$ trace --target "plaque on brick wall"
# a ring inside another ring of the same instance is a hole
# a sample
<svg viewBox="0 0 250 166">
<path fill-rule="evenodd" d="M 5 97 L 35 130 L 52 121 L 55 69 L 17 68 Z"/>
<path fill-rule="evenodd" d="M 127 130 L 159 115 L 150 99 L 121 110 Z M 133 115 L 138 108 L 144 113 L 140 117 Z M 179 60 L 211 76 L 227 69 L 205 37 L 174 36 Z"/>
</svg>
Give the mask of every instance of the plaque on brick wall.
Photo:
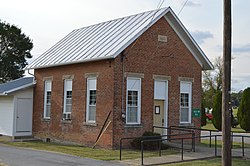
<svg viewBox="0 0 250 166">
<path fill-rule="evenodd" d="M 192 117 L 196 117 L 197 118 L 201 117 L 201 114 L 200 109 L 193 109 L 192 112 Z"/>
</svg>

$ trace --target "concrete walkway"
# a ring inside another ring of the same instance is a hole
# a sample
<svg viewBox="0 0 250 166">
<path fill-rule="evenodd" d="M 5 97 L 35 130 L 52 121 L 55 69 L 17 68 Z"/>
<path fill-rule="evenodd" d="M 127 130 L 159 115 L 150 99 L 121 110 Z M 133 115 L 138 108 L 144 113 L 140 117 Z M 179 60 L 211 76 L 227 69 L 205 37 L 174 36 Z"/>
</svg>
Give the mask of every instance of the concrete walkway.
<svg viewBox="0 0 250 166">
<path fill-rule="evenodd" d="M 184 153 L 183 160 L 185 161 L 201 159 L 211 158 L 215 157 L 215 149 L 213 146 L 212 148 L 201 146 L 197 146 L 196 144 L 196 150 L 197 151 L 193 152 L 189 150 L 185 150 Z M 167 155 L 160 157 L 152 157 L 144 158 L 143 162 L 145 166 L 146 165 L 153 165 L 167 163 L 172 163 L 181 162 L 181 151 L 180 153 L 171 155 Z M 124 160 L 120 162 L 123 163 L 130 165 L 136 166 L 141 165 L 141 157 L 140 159 L 130 160 Z M 241 157 L 242 155 L 242 150 L 240 149 L 233 149 L 232 152 L 233 156 L 236 157 Z M 250 158 L 250 149 L 248 148 L 249 149 L 245 149 L 245 156 L 246 158 Z M 221 150 L 219 147 L 217 150 L 217 156 L 221 156 Z"/>
</svg>

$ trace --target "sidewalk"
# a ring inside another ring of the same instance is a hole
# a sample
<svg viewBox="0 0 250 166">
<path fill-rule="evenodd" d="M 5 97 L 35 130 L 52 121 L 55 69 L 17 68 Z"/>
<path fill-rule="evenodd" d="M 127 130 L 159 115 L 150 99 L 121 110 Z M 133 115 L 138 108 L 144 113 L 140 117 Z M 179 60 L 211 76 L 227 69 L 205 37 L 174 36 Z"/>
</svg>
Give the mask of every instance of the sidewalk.
<svg viewBox="0 0 250 166">
<path fill-rule="evenodd" d="M 183 159 L 185 161 L 193 160 L 210 158 L 214 158 L 215 156 L 215 149 L 213 146 L 212 148 L 196 145 L 196 151 L 194 152 L 185 150 L 184 152 Z M 151 165 L 171 163 L 181 162 L 181 150 L 180 153 L 171 155 L 167 155 L 159 157 L 152 157 L 144 158 L 143 162 L 145 166 L 146 165 Z M 128 160 L 122 160 L 121 163 L 124 163 L 130 165 L 136 166 L 141 165 L 141 157 L 140 159 Z M 240 149 L 232 149 L 232 155 L 235 157 L 241 157 L 242 155 L 242 150 Z M 245 156 L 246 158 L 250 158 L 250 149 L 246 147 L 245 152 Z M 217 148 L 217 157 L 221 156 L 221 148 Z"/>
</svg>

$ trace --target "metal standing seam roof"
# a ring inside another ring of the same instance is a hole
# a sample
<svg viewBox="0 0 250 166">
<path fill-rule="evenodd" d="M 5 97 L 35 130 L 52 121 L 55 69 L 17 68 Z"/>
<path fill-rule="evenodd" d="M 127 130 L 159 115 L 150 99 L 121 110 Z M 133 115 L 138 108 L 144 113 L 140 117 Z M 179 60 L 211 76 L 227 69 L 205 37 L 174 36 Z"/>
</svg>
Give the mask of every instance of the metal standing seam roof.
<svg viewBox="0 0 250 166">
<path fill-rule="evenodd" d="M 0 84 L 0 95 L 6 95 L 13 92 L 23 89 L 34 86 L 35 85 L 34 78 L 35 77 L 25 77 L 21 78 L 14 80 L 11 81 L 3 84 Z"/>
<path fill-rule="evenodd" d="M 25 69 L 33 69 L 50 67 L 84 62 L 115 58 L 119 54 L 134 41 L 152 25 L 167 13 L 170 11 L 173 15 L 174 13 L 170 7 L 157 10 L 150 11 L 134 15 L 105 22 L 97 24 L 74 30 L 62 39 L 52 47 L 36 59 L 30 64 Z"/>
</svg>

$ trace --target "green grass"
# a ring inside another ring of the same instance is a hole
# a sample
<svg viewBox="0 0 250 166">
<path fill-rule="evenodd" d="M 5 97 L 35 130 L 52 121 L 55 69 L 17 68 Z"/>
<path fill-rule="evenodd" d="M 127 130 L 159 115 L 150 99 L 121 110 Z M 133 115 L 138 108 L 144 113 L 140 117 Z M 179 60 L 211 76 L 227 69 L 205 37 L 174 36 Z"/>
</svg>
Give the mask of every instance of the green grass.
<svg viewBox="0 0 250 166">
<path fill-rule="evenodd" d="M 208 147 L 210 143 L 210 140 L 204 139 L 202 139 L 200 145 L 207 146 Z M 233 148 L 235 149 L 243 147 L 242 146 L 241 142 L 233 142 Z M 222 147 L 222 141 L 221 140 L 217 140 L 217 147 L 220 148 Z M 245 142 L 244 147 L 246 148 L 250 148 L 250 144 L 246 144 Z M 212 146 L 216 145 L 215 144 L 215 142 L 213 139 L 211 142 Z"/>
<path fill-rule="evenodd" d="M 207 122 L 206 126 L 203 126 L 202 129 L 215 130 L 217 130 L 214 126 L 211 121 L 207 121 Z M 245 132 L 245 130 L 241 129 L 239 125 L 237 126 L 235 127 L 237 128 L 231 128 L 231 131 L 236 132 Z"/>
<path fill-rule="evenodd" d="M 188 162 L 184 162 L 175 164 L 169 164 L 164 166 L 221 166 L 221 159 L 219 158 L 214 159 L 200 160 Z M 235 166 L 249 166 L 250 164 L 250 160 L 243 159 L 237 158 L 233 158 L 232 161 L 232 165 Z"/>
<path fill-rule="evenodd" d="M 234 109 L 232 109 L 233 111 L 233 116 L 236 117 L 237 117 L 238 108 Z"/>
<path fill-rule="evenodd" d="M 87 147 L 72 145 L 65 145 L 53 143 L 37 142 L 1 142 L 7 145 L 9 145 L 17 147 L 32 148 L 32 149 L 49 151 L 67 154 L 74 155 L 76 156 L 90 158 L 102 160 L 119 160 L 119 150 L 98 149 L 94 149 Z M 134 159 L 139 158 L 141 157 L 141 153 L 138 149 L 138 151 L 134 150 L 123 150 L 122 153 L 122 158 L 123 160 L 128 159 Z M 145 157 L 149 157 L 158 156 L 158 151 L 145 151 L 144 154 Z M 171 150 L 162 150 L 162 155 L 176 154 L 178 152 Z"/>
</svg>

